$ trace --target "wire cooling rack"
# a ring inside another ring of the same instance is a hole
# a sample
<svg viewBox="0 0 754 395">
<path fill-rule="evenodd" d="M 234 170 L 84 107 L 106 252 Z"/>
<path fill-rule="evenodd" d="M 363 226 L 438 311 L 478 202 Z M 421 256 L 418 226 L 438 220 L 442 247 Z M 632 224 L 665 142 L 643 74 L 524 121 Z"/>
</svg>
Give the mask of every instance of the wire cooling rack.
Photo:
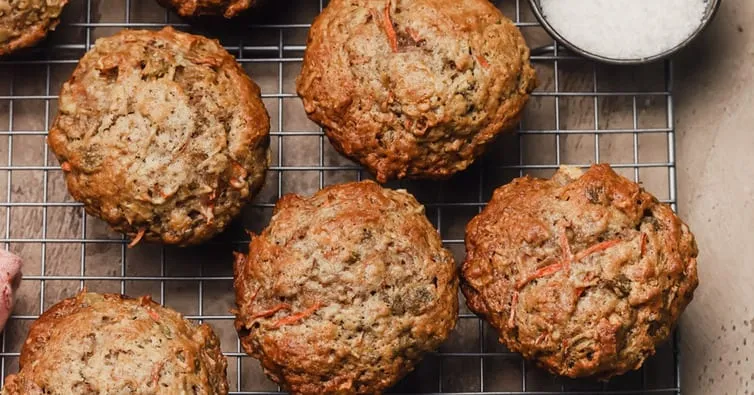
<svg viewBox="0 0 754 395">
<path fill-rule="evenodd" d="M 276 200 L 286 192 L 309 194 L 328 184 L 370 177 L 333 150 L 318 127 L 307 120 L 294 90 L 310 22 L 325 4 L 316 0 L 271 1 L 250 20 L 230 22 L 211 20 L 190 26 L 150 0 L 72 0 L 65 10 L 62 23 L 41 46 L 0 61 L 0 158 L 4 158 L 0 168 L 0 211 L 0 241 L 25 259 L 24 280 L 18 294 L 18 303 L 2 337 L 0 378 L 18 370 L 18 354 L 31 322 L 53 304 L 85 287 L 93 291 L 152 295 L 154 299 L 184 313 L 189 318 L 213 324 L 229 361 L 228 377 L 234 394 L 262 394 L 278 392 L 278 388 L 265 378 L 257 362 L 242 353 L 228 310 L 233 305 L 231 251 L 246 249 L 245 228 L 258 231 L 267 223 Z M 201 248 L 182 249 L 143 244 L 128 250 L 123 236 L 110 232 L 102 222 L 86 215 L 82 206 L 68 196 L 58 163 L 46 147 L 45 136 L 56 111 L 58 90 L 96 38 L 109 35 L 125 27 L 156 29 L 169 24 L 177 28 L 218 38 L 260 85 L 272 120 L 273 163 L 263 192 L 226 233 Z M 462 262 L 464 225 L 479 211 L 497 187 L 521 175 L 549 176 L 561 164 L 585 166 L 595 162 L 609 162 L 621 173 L 640 182 L 662 200 L 675 207 L 676 199 L 672 83 L 672 65 L 668 62 L 627 69 L 597 65 L 574 56 L 559 48 L 541 29 L 522 0 L 498 2 L 498 6 L 524 31 L 540 81 L 517 132 L 502 137 L 483 159 L 462 174 L 444 182 L 398 182 L 390 186 L 407 188 L 427 206 L 427 213 L 458 260 Z M 457 327 L 450 340 L 396 387 L 394 392 L 531 394 L 580 393 L 647 393 L 680 394 L 679 359 L 675 338 L 641 369 L 607 383 L 553 378 L 500 346 L 492 329 L 463 307 Z"/>
</svg>

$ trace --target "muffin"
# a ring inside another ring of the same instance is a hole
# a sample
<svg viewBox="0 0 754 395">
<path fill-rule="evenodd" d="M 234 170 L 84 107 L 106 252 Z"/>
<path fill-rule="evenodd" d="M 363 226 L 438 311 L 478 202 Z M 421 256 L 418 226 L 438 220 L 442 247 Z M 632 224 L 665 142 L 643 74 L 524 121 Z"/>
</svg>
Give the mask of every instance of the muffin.
<svg viewBox="0 0 754 395">
<path fill-rule="evenodd" d="M 169 27 L 159 31 L 124 30 L 113 36 L 97 40 L 95 47 L 84 56 L 60 94 L 58 115 L 49 133 L 48 142 L 61 164 L 72 197 L 84 204 L 88 213 L 103 219 L 115 230 L 127 234 L 136 244 L 140 239 L 180 245 L 198 244 L 220 233 L 262 186 L 269 161 L 269 118 L 261 100 L 260 91 L 234 59 L 217 41 L 176 31 Z"/>
<path fill-rule="evenodd" d="M 51 307 L 33 324 L 21 351 L 19 373 L 6 377 L 3 394 L 123 394 L 128 393 L 151 394 L 227 394 L 226 359 L 222 354 L 218 339 L 207 324 L 196 326 L 171 309 L 164 308 L 147 297 L 131 299 L 121 295 L 88 293 L 84 291 Z"/>
<path fill-rule="evenodd" d="M 310 31 L 301 74 L 297 81 L 297 89 L 309 117 L 323 127 L 327 136 L 338 151 L 368 168 L 380 182 L 403 178 L 445 178 L 468 167 L 500 133 L 516 126 L 530 92 L 535 88 L 535 73 L 529 62 L 529 50 L 520 32 L 496 7 L 485 0 L 333 0 L 315 21 Z"/>
<path fill-rule="evenodd" d="M 226 18 L 232 18 L 257 5 L 262 0 L 158 0 L 163 6 L 175 9 L 178 14 L 183 17 L 212 16 L 222 16 Z"/>
<path fill-rule="evenodd" d="M 370 181 L 328 187 L 308 198 L 288 194 L 277 203 L 270 225 L 258 236 L 252 236 L 248 255 L 236 254 L 235 286 L 238 309 L 235 324 L 245 351 L 259 360 L 271 379 L 293 393 L 379 393 L 391 386 L 412 369 L 425 353 L 439 347 L 454 327 L 458 312 L 456 267 L 450 252 L 443 248 L 439 235 L 426 218 L 422 207 L 408 192 L 385 189 Z"/>
<path fill-rule="evenodd" d="M 16 293 L 19 287 L 23 277 L 22 270 L 23 262 L 21 258 L 12 252 L 0 248 L 0 331 L 2 331 L 8 319 L 12 313 L 15 302 L 18 297 Z"/>
<path fill-rule="evenodd" d="M 468 224 L 466 236 L 467 255 L 462 270 L 462 289 L 470 309 L 488 321 L 498 332 L 502 343 L 555 374 L 576 378 L 589 376 L 604 379 L 640 368 L 645 359 L 654 354 L 657 346 L 668 338 L 676 321 L 691 299 L 698 282 L 696 264 L 697 248 L 693 234 L 667 205 L 663 204 L 636 184 L 618 175 L 607 165 L 594 165 L 586 172 L 573 168 L 562 168 L 549 180 L 522 177 L 496 190 L 488 206 Z"/>
<path fill-rule="evenodd" d="M 60 21 L 60 15 L 68 0 L 2 0 L 0 4 L 0 56 L 8 54 L 22 48 L 33 46 L 44 38 L 49 30 L 54 30 Z"/>
</svg>

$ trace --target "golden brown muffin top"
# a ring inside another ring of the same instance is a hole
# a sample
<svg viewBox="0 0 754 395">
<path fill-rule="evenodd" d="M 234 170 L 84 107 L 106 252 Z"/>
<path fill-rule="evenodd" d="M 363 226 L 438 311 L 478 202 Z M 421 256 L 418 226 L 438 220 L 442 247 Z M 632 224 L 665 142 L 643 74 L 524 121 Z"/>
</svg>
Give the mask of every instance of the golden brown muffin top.
<svg viewBox="0 0 754 395">
<path fill-rule="evenodd" d="M 219 341 L 208 325 L 194 325 L 173 310 L 162 307 L 147 297 L 132 299 L 120 295 L 88 293 L 84 291 L 51 307 L 33 324 L 21 351 L 19 373 L 6 378 L 3 394 L 9 395 L 20 394 L 114 394 L 118 393 L 163 394 L 189 393 L 210 395 L 227 393 L 226 360 L 221 351 Z"/>
<path fill-rule="evenodd" d="M 45 37 L 48 31 L 54 29 L 59 22 L 59 18 L 64 6 L 68 3 L 68 0 L 0 0 L 0 56 L 10 53 L 18 49 L 34 45 Z"/>
<path fill-rule="evenodd" d="M 178 14 L 184 17 L 192 17 L 208 15 L 219 15 L 227 18 L 231 18 L 236 16 L 256 5 L 260 1 L 254 0 L 157 0 L 166 6 L 174 8 Z"/>
<path fill-rule="evenodd" d="M 468 224 L 466 238 L 467 256 L 462 269 L 463 289 L 469 307 L 491 323 L 499 332 L 501 342 L 556 374 L 572 377 L 592 376 L 605 379 L 640 367 L 645 359 L 655 353 L 655 347 L 667 339 L 680 314 L 690 301 L 698 282 L 696 266 L 697 247 L 692 233 L 670 208 L 632 182 L 618 175 L 607 165 L 595 165 L 585 172 L 572 168 L 562 168 L 549 180 L 522 177 L 496 190 L 488 206 Z"/>
<path fill-rule="evenodd" d="M 248 257 L 238 253 L 235 268 L 235 285 L 238 308 L 236 323 L 244 349 L 260 361 L 269 377 L 293 393 L 380 393 L 409 372 L 425 353 L 438 347 L 454 327 L 458 310 L 457 297 L 458 279 L 452 255 L 444 248 L 436 230 L 425 217 L 423 208 L 408 192 L 385 189 L 373 182 L 361 182 L 328 187 L 308 198 L 287 194 L 277 205 L 269 227 L 251 240 Z"/>
<path fill-rule="evenodd" d="M 333 0 L 315 21 L 310 31 L 302 71 L 297 82 L 297 88 L 309 117 L 321 125 L 337 150 L 367 167 L 382 182 L 396 178 L 444 178 L 466 168 L 499 133 L 515 126 L 535 82 L 535 73 L 529 62 L 529 50 L 520 32 L 496 7 L 486 0 Z"/>
<path fill-rule="evenodd" d="M 160 31 L 125 30 L 113 36 L 97 40 L 95 47 L 84 56 L 60 94 L 59 113 L 50 131 L 48 140 L 64 171 L 69 191 L 75 199 L 84 203 L 88 212 L 105 220 L 115 229 L 137 239 L 183 245 L 202 243 L 222 230 L 261 186 L 269 160 L 269 118 L 261 100 L 259 88 L 249 78 L 231 55 L 214 40 L 165 28 Z"/>
</svg>

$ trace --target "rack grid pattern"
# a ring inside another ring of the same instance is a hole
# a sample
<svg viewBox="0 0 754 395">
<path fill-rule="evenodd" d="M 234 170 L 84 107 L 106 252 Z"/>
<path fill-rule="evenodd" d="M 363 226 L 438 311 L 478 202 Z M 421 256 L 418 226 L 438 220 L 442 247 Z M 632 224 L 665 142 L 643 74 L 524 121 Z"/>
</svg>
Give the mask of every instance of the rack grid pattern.
<svg viewBox="0 0 754 395">
<path fill-rule="evenodd" d="M 155 300 L 181 311 L 192 319 L 213 324 L 221 339 L 229 362 L 228 376 L 233 394 L 272 394 L 280 390 L 265 378 L 257 363 L 243 353 L 234 332 L 229 308 L 233 306 L 231 250 L 243 251 L 248 240 L 244 228 L 259 231 L 268 220 L 275 201 L 286 192 L 309 194 L 328 184 L 370 177 L 356 165 L 340 157 L 328 144 L 321 130 L 307 120 L 295 93 L 294 82 L 300 66 L 310 20 L 327 4 L 321 0 L 288 1 L 270 4 L 258 19 L 218 28 L 215 20 L 194 28 L 149 0 L 72 0 L 65 11 L 63 22 L 44 44 L 16 56 L 0 59 L 0 158 L 5 158 L 0 165 L 0 197 L 0 222 L 6 222 L 0 241 L 27 261 L 17 306 L 2 336 L 0 378 L 17 371 L 19 351 L 31 322 L 54 303 L 84 287 L 94 291 L 152 295 Z M 260 85 L 272 122 L 273 163 L 263 192 L 229 231 L 202 248 L 181 249 L 144 244 L 129 250 L 125 239 L 85 213 L 83 207 L 68 196 L 58 164 L 45 144 L 45 136 L 56 111 L 57 93 L 81 56 L 101 37 L 125 28 L 157 29 L 166 25 L 218 38 Z M 635 68 L 620 68 L 593 64 L 570 54 L 545 35 L 530 13 L 524 0 L 497 1 L 504 13 L 515 21 L 527 37 L 540 81 L 518 130 L 500 139 L 487 155 L 469 170 L 446 182 L 397 182 L 389 185 L 409 189 L 426 205 L 428 215 L 460 263 L 463 256 L 463 229 L 467 221 L 482 209 L 495 187 L 522 175 L 548 176 L 563 163 L 584 167 L 596 162 L 609 162 L 624 175 L 643 183 L 650 191 L 675 208 L 676 192 L 671 62 Z M 642 393 L 681 394 L 677 336 L 640 370 L 607 383 L 553 378 L 499 345 L 492 329 L 463 308 L 456 331 L 446 345 L 431 355 L 393 390 L 400 393 L 595 394 L 625 394 Z"/>
</svg>

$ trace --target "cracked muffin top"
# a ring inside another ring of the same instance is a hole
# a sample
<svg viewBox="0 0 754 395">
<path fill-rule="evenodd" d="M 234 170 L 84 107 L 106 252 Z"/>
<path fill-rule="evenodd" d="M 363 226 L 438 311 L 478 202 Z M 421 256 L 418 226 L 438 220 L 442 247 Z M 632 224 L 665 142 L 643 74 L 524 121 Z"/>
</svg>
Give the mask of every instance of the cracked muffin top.
<svg viewBox="0 0 754 395">
<path fill-rule="evenodd" d="M 262 0 L 157 0 L 166 7 L 174 8 L 180 16 L 187 17 L 193 17 L 209 15 L 214 16 L 222 16 L 226 18 L 231 18 L 236 16 L 257 5 Z"/>
<path fill-rule="evenodd" d="M 486 0 L 333 0 L 315 21 L 310 31 L 301 74 L 297 81 L 297 89 L 310 118 L 321 125 L 337 150 L 368 168 L 380 182 L 403 178 L 445 178 L 468 167 L 498 134 L 515 126 L 535 84 L 535 73 L 529 62 L 529 50 L 519 30 L 496 7 Z"/>
<path fill-rule="evenodd" d="M 438 233 L 425 216 L 423 207 L 408 192 L 385 189 L 370 181 L 328 187 L 308 198 L 288 194 L 277 203 L 270 225 L 258 236 L 252 236 L 248 255 L 238 254 L 235 266 L 235 286 L 238 309 L 235 323 L 245 352 L 260 360 L 267 375 L 292 393 L 379 393 L 394 384 L 414 367 L 426 352 L 436 349 L 447 337 L 454 327 L 458 312 L 456 267 L 450 252 L 444 249 Z"/>
<path fill-rule="evenodd" d="M 97 40 L 95 47 L 82 58 L 69 81 L 64 84 L 59 101 L 59 113 L 49 133 L 48 142 L 61 164 L 70 193 L 85 205 L 87 212 L 105 220 L 117 231 L 127 234 L 137 243 L 140 239 L 180 245 L 198 244 L 219 233 L 262 186 L 269 161 L 269 118 L 261 100 L 259 88 L 249 78 L 231 55 L 214 40 L 165 28 L 160 31 L 125 30 L 113 36 Z"/>
<path fill-rule="evenodd" d="M 162 307 L 147 297 L 131 299 L 121 295 L 88 293 L 84 291 L 51 307 L 32 326 L 21 351 L 19 373 L 7 377 L 3 391 L 5 395 L 23 394 L 27 395 L 110 394 L 168 394 L 187 393 L 207 395 L 227 394 L 226 361 L 217 338 L 208 324 L 194 325 L 173 310 Z"/>
<path fill-rule="evenodd" d="M 632 182 L 618 175 L 607 165 L 593 165 L 586 173 L 574 168 L 562 168 L 549 180 L 522 177 L 496 190 L 488 206 L 468 224 L 466 236 L 467 256 L 462 269 L 462 289 L 470 309 L 488 321 L 498 330 L 501 342 L 556 374 L 572 377 L 591 376 L 602 379 L 640 368 L 645 359 L 655 353 L 656 346 L 668 338 L 676 321 L 691 299 L 698 282 L 696 264 L 697 248 L 693 234 L 670 208 Z"/>
<path fill-rule="evenodd" d="M 31 46 L 42 40 L 49 30 L 53 30 L 58 24 L 60 15 L 68 0 L 0 0 L 0 56 L 10 53 L 18 49 Z"/>
</svg>

